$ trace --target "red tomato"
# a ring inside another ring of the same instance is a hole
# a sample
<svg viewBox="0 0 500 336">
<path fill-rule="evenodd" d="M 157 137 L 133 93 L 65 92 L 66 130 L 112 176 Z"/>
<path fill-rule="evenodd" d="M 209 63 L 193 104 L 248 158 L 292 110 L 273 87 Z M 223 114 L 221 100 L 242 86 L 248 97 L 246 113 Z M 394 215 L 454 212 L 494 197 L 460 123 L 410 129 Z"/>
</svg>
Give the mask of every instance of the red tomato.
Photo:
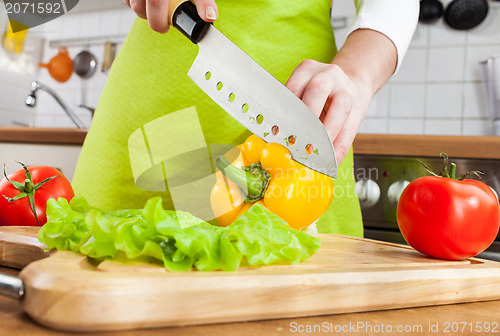
<svg viewBox="0 0 500 336">
<path fill-rule="evenodd" d="M 446 177 L 426 176 L 415 180 L 408 185 L 402 193 L 397 208 L 397 219 L 400 230 L 408 244 L 418 251 L 432 257 L 449 260 L 462 260 L 479 254 L 491 245 L 498 233 L 500 224 L 500 209 L 498 201 L 493 191 L 485 184 L 477 180 L 465 180 L 461 181 Z"/>
<path fill-rule="evenodd" d="M 69 201 L 74 195 L 72 187 L 69 181 L 57 169 L 46 166 L 28 167 L 28 169 L 31 174 L 33 185 L 41 182 L 50 177 L 58 176 L 46 182 L 34 191 L 34 202 L 36 213 L 38 218 L 38 222 L 31 208 L 29 197 L 24 197 L 11 202 L 4 197 L 13 198 L 22 193 L 4 177 L 0 182 L 0 200 L 0 226 L 41 226 L 47 222 L 46 213 L 46 203 L 48 199 L 55 198 L 65 198 Z M 24 185 L 26 178 L 26 171 L 22 169 L 8 176 L 9 180 L 20 183 Z"/>
</svg>

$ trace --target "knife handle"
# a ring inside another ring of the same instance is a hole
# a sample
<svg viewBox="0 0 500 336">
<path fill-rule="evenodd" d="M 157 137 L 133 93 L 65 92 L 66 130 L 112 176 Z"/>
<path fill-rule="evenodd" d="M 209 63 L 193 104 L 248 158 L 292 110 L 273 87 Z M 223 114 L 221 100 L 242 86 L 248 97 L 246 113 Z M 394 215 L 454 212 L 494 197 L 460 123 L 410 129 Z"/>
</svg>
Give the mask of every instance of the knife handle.
<svg viewBox="0 0 500 336">
<path fill-rule="evenodd" d="M 203 21 L 197 12 L 196 6 L 191 1 L 179 0 L 171 0 L 169 6 L 169 15 L 171 24 L 187 37 L 195 44 L 202 38 L 210 23 Z"/>
</svg>

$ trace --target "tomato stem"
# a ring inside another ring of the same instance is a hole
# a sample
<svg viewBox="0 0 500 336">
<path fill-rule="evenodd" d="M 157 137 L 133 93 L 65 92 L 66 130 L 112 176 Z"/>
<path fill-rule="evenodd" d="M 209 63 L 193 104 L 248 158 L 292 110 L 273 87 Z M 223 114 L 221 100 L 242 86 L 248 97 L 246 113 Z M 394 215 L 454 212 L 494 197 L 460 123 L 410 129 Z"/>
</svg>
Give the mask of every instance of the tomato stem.
<svg viewBox="0 0 500 336">
<path fill-rule="evenodd" d="M 24 188 L 24 192 L 29 194 L 30 193 L 33 191 L 33 183 L 31 179 L 25 179 Z"/>
<path fill-rule="evenodd" d="M 61 175 L 56 175 L 48 178 L 34 185 L 33 180 L 31 174 L 26 165 L 21 162 L 17 161 L 23 168 L 26 176 L 24 184 L 19 182 L 10 180 L 6 173 L 5 163 L 4 166 L 4 175 L 6 180 L 15 188 L 21 193 L 12 198 L 2 195 L 6 199 L 10 202 L 14 202 L 25 197 L 28 197 L 31 209 L 39 226 L 41 226 L 36 212 L 35 199 L 35 194 L 36 190 L 52 179 L 56 178 Z"/>
<path fill-rule="evenodd" d="M 417 159 L 418 162 L 421 163 L 425 170 L 431 175 L 438 177 L 444 177 L 448 178 L 455 179 L 462 181 L 469 177 L 471 175 L 475 175 L 480 178 L 483 173 L 482 171 L 469 171 L 465 174 L 456 179 L 456 164 L 452 162 L 449 162 L 449 157 L 445 153 L 441 153 L 441 158 L 442 156 L 444 161 L 443 166 L 440 174 L 437 174 L 430 169 L 423 161 Z"/>
<path fill-rule="evenodd" d="M 456 165 L 455 163 L 451 163 L 450 165 L 450 169 L 449 176 L 450 178 L 455 179 L 456 169 Z"/>
</svg>

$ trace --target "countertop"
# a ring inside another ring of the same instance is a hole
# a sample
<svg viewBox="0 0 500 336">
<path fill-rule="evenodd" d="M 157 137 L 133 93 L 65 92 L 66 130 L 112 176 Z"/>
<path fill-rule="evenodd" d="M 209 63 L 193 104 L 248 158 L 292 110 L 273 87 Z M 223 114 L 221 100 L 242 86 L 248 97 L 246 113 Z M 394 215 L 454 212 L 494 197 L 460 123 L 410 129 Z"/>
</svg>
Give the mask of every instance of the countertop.
<svg viewBox="0 0 500 336">
<path fill-rule="evenodd" d="M 391 155 L 398 156 L 420 156 L 439 157 L 442 151 L 452 158 L 500 159 L 500 136 L 447 136 L 425 135 L 408 135 L 386 134 L 358 134 L 353 145 L 354 153 L 359 154 Z"/>
<path fill-rule="evenodd" d="M 19 143 L 42 144 L 78 145 L 82 145 L 89 129 L 81 128 L 83 129 L 75 128 L 60 128 L 16 127 L 0 127 L 0 143 Z"/>
<path fill-rule="evenodd" d="M 226 335 L 237 336 L 258 336 L 333 334 L 340 335 L 440 335 L 444 334 L 453 335 L 477 335 L 481 334 L 496 335 L 500 333 L 500 300 L 482 302 L 382 311 L 285 319 L 259 321 L 182 327 L 178 328 L 165 328 L 130 331 L 121 331 L 101 333 L 92 333 L 92 335 L 114 336 L 157 335 L 167 336 L 172 335 L 222 336 Z M 0 297 L 0 335 L 27 335 L 31 336 L 62 335 L 75 335 L 75 333 L 66 333 L 45 328 L 32 321 L 23 311 L 19 301 L 12 299 Z M 488 324 L 496 323 L 496 332 L 482 333 L 477 328 L 485 328 Z M 0 267 L 0 272 L 15 275 L 18 271 Z M 314 328 L 314 325 L 328 329 L 307 332 L 305 328 Z M 396 332 L 398 326 L 415 330 L 406 332 Z M 335 332 L 335 327 L 344 328 L 345 332 Z"/>
<path fill-rule="evenodd" d="M 445 152 L 449 157 L 462 158 L 500 159 L 500 137 L 490 136 L 450 136 L 416 135 L 378 134 L 358 134 L 354 142 L 354 154 L 361 154 L 411 156 L 439 156 L 441 152 Z M 0 142 L 7 143 L 59 144 L 64 145 L 82 145 L 89 129 L 65 128 L 39 128 L 17 127 L 0 127 Z"/>
</svg>

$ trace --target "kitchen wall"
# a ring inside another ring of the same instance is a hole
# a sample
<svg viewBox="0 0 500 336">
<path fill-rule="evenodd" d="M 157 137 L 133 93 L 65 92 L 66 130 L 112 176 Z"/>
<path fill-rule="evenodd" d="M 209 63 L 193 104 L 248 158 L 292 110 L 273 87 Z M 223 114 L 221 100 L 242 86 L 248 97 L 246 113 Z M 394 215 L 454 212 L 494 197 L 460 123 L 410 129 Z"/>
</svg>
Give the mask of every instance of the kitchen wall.
<svg viewBox="0 0 500 336">
<path fill-rule="evenodd" d="M 458 31 L 448 27 L 442 18 L 434 24 L 419 24 L 403 64 L 398 72 L 376 96 L 371 106 L 368 114 L 360 129 L 361 133 L 433 134 L 446 135 L 493 135 L 492 125 L 487 112 L 482 89 L 478 62 L 495 54 L 500 54 L 500 2 L 489 1 L 490 11 L 485 21 L 475 28 L 467 31 Z M 342 18 L 346 16 L 348 25 L 353 22 L 355 10 L 352 1 L 335 0 L 333 15 L 334 26 L 342 24 Z M 336 32 L 338 46 L 343 43 L 347 29 L 339 27 Z M 446 6 L 451 1 L 440 0 Z"/>
<path fill-rule="evenodd" d="M 44 41 L 43 37 L 30 34 L 26 38 L 24 50 L 21 54 L 8 53 L 0 46 L 0 125 L 9 125 L 18 123 L 25 124 L 32 123 L 36 116 L 36 111 L 30 109 L 23 104 L 31 81 L 38 76 L 38 60 L 41 60 Z M 8 20 L 3 3 L 0 2 L 0 37 L 3 37 L 8 25 Z M 2 43 L 3 38 L 0 38 L 0 43 Z"/>
<path fill-rule="evenodd" d="M 74 73 L 67 82 L 59 83 L 50 76 L 47 69 L 39 69 L 37 65 L 40 60 L 46 63 L 58 53 L 58 47 L 49 45 L 57 41 L 64 45 L 66 40 L 69 45 L 68 50 L 71 58 L 75 57 L 78 53 L 86 48 L 85 38 L 91 41 L 97 37 L 101 37 L 103 41 L 96 44 L 89 43 L 88 50 L 96 55 L 98 62 L 96 73 L 86 81 L 85 100 L 86 105 L 95 107 L 107 77 L 107 72 L 101 72 L 105 40 L 113 38 L 113 41 L 118 42 L 117 52 L 135 19 L 134 13 L 119 0 L 105 0 L 113 4 L 110 9 L 95 10 L 96 5 L 102 7 L 100 3 L 94 0 L 95 6 L 90 6 L 88 0 L 84 0 L 79 3 L 73 11 L 47 23 L 29 30 L 22 56 L 28 60 L 22 64 L 12 63 L 16 65 L 15 69 L 10 69 L 1 62 L 4 51 L 0 47 L 0 125 L 28 125 L 42 127 L 75 127 L 54 99 L 44 92 L 39 91 L 36 108 L 32 109 L 24 106 L 24 101 L 29 92 L 30 83 L 35 79 L 55 90 L 66 104 L 71 107 L 86 126 L 91 124 L 91 115 L 89 111 L 78 107 L 82 102 L 82 89 L 83 81 Z M 3 3 L 0 7 L 0 34 L 4 31 L 8 21 Z M 30 49 L 38 49 L 38 54 L 26 54 Z M 84 39 L 76 44 L 70 42 L 75 39 Z"/>
</svg>

